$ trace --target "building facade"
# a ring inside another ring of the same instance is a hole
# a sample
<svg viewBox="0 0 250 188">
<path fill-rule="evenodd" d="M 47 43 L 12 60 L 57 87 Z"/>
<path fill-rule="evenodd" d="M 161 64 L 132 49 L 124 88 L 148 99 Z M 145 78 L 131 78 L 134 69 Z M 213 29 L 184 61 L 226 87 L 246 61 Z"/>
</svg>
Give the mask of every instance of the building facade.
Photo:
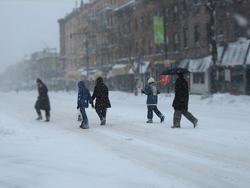
<svg viewBox="0 0 250 188">
<path fill-rule="evenodd" d="M 145 83 L 146 77 L 153 76 L 159 81 L 162 70 L 168 67 L 182 67 L 189 68 L 191 72 L 189 79 L 191 90 L 195 93 L 203 93 L 210 92 L 211 88 L 211 80 L 215 78 L 214 68 L 222 58 L 223 49 L 228 43 L 236 41 L 241 37 L 250 38 L 249 22 L 250 18 L 249 12 L 250 4 L 249 0 L 222 1 L 208 0 L 168 0 L 164 1 L 160 0 L 93 0 L 87 4 L 83 4 L 67 16 L 59 20 L 60 30 L 60 48 L 61 58 L 65 65 L 66 75 L 67 79 L 70 79 L 70 73 L 80 74 L 74 78 L 79 80 L 83 74 L 87 80 L 96 78 L 95 76 L 100 75 L 114 83 L 110 84 L 119 85 L 118 89 L 125 88 L 124 90 L 134 90 L 141 82 Z M 175 78 L 173 76 L 167 90 L 172 90 L 173 83 Z"/>
</svg>

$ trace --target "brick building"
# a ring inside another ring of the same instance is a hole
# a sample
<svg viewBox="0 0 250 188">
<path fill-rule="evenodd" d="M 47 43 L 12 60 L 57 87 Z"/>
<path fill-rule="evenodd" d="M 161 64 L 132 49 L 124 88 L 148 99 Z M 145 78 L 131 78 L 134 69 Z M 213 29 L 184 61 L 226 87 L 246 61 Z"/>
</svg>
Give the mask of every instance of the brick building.
<svg viewBox="0 0 250 188">
<path fill-rule="evenodd" d="M 160 79 L 160 75 L 165 66 L 181 66 L 191 68 L 190 80 L 191 90 L 198 93 L 210 92 L 212 75 L 211 77 L 212 56 L 211 39 L 216 39 L 218 50 L 218 59 L 223 59 L 222 53 L 224 46 L 230 42 L 236 41 L 240 37 L 244 37 L 249 38 L 250 34 L 248 21 L 250 17 L 249 12 L 250 4 L 249 0 L 220 1 L 208 0 L 168 0 L 164 1 L 160 0 L 93 0 L 86 4 L 81 3 L 81 7 L 76 9 L 70 14 L 64 18 L 59 20 L 60 28 L 60 38 L 61 56 L 65 64 L 66 72 L 76 71 L 81 69 L 91 75 L 99 71 L 103 76 L 111 80 L 115 80 L 123 87 L 118 89 L 132 90 L 139 80 L 144 82 L 149 75 L 153 76 L 157 79 Z M 215 22 L 211 26 L 211 14 L 213 10 Z M 218 3 L 211 9 L 211 2 Z M 215 30 L 213 35 L 211 28 Z"/>
</svg>

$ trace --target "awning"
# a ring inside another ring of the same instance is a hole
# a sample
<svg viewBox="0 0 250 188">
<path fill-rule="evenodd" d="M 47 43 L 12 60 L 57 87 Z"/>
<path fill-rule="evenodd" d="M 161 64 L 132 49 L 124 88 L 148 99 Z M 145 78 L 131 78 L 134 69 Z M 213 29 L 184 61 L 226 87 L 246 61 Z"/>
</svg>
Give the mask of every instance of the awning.
<svg viewBox="0 0 250 188">
<path fill-rule="evenodd" d="M 148 61 L 144 61 L 146 62 L 138 63 L 134 63 L 134 66 L 131 68 L 130 69 L 128 73 L 130 74 L 134 74 L 136 70 L 137 72 L 137 69 L 140 74 L 145 74 L 150 64 L 150 62 Z"/>
<path fill-rule="evenodd" d="M 117 12 L 129 7 L 129 6 L 134 5 L 135 1 L 136 0 L 132 0 L 128 1 L 128 2 L 124 4 L 119 7 L 115 8 L 114 11 Z"/>
<path fill-rule="evenodd" d="M 130 67 L 128 64 L 117 64 L 113 66 L 112 69 L 112 76 L 115 76 L 128 74 Z"/>
<path fill-rule="evenodd" d="M 221 61 L 219 65 L 222 66 L 232 66 L 243 65 L 244 63 L 244 59 L 246 58 L 248 46 L 250 42 L 250 40 L 240 40 L 242 41 L 232 42 L 234 43 L 229 43 L 227 48 Z M 250 64 L 249 51 L 248 53 L 248 57 L 246 63 L 246 64 Z M 222 55 L 223 47 L 219 47 L 218 50 L 219 53 L 220 51 Z"/>
<path fill-rule="evenodd" d="M 185 59 L 181 61 L 178 67 L 181 68 L 185 68 L 189 70 L 187 71 L 194 72 L 206 72 L 211 65 L 212 65 L 212 61 L 211 56 L 207 56 L 207 57 L 196 59 Z"/>
</svg>

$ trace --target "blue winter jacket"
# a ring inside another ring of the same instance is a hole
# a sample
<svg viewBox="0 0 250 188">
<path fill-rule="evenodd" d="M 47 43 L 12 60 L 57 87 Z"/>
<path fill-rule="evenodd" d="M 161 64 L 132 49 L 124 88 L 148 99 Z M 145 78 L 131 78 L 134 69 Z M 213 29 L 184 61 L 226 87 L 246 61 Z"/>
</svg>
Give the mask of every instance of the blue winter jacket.
<svg viewBox="0 0 250 188">
<path fill-rule="evenodd" d="M 159 92 L 155 86 L 151 85 L 147 85 L 144 90 L 144 92 L 147 96 L 147 105 L 157 105 L 158 101 L 158 96 L 156 96 L 160 93 Z"/>
<path fill-rule="evenodd" d="M 93 102 L 89 91 L 85 86 L 84 82 L 83 81 L 79 81 L 81 82 L 78 82 L 78 98 L 77 103 L 80 108 L 88 108 L 90 102 L 92 104 Z"/>
</svg>

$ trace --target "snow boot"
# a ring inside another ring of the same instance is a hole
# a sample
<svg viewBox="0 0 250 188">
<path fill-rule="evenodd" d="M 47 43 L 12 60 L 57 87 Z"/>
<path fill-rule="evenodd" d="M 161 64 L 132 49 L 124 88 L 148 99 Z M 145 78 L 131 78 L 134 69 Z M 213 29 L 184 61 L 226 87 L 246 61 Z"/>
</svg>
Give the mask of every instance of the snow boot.
<svg viewBox="0 0 250 188">
<path fill-rule="evenodd" d="M 163 121 L 164 123 L 165 116 L 162 115 L 160 119 L 161 124 Z"/>
<path fill-rule="evenodd" d="M 147 123 L 153 123 L 152 119 L 148 119 L 149 120 L 145 122 Z"/>
<path fill-rule="evenodd" d="M 106 124 L 106 120 L 104 118 L 102 121 L 101 119 L 101 124 L 99 125 L 105 125 Z"/>
<path fill-rule="evenodd" d="M 193 124 L 194 126 L 194 128 L 198 126 L 198 119 L 196 119 Z"/>
<path fill-rule="evenodd" d="M 36 120 L 42 120 L 42 116 L 40 115 L 39 115 Z"/>
<path fill-rule="evenodd" d="M 171 126 L 171 128 L 180 128 L 180 126 Z"/>
<path fill-rule="evenodd" d="M 82 122 L 80 126 L 80 128 L 84 129 L 88 129 L 89 127 L 88 123 L 84 122 Z"/>
<path fill-rule="evenodd" d="M 50 121 L 50 117 L 48 116 L 46 116 L 46 118 L 45 122 L 49 122 Z"/>
</svg>

